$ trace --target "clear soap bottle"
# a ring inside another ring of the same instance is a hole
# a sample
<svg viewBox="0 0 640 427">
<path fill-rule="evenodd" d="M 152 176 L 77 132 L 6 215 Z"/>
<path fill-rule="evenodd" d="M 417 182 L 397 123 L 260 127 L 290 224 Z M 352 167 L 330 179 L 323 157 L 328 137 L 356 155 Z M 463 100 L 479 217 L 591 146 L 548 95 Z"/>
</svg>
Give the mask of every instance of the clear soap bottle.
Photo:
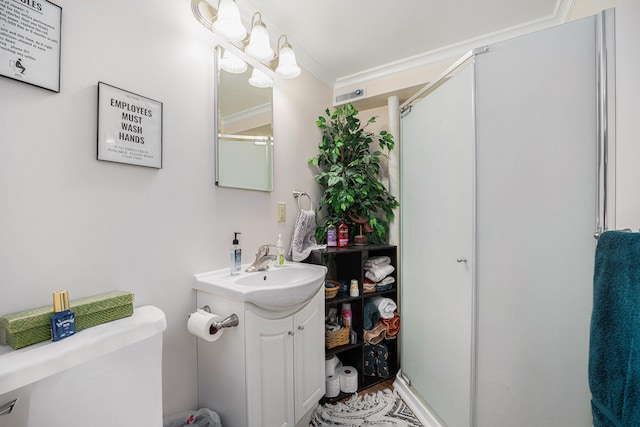
<svg viewBox="0 0 640 427">
<path fill-rule="evenodd" d="M 231 248 L 230 253 L 230 274 L 235 275 L 240 274 L 241 270 L 241 249 L 239 245 L 239 242 L 237 237 L 240 232 L 234 232 L 234 237 Z"/>
<path fill-rule="evenodd" d="M 277 260 L 276 265 L 277 267 L 282 266 L 284 265 L 285 261 L 285 257 L 283 243 L 281 238 L 281 234 L 279 234 L 276 246 L 277 252 Z"/>
</svg>

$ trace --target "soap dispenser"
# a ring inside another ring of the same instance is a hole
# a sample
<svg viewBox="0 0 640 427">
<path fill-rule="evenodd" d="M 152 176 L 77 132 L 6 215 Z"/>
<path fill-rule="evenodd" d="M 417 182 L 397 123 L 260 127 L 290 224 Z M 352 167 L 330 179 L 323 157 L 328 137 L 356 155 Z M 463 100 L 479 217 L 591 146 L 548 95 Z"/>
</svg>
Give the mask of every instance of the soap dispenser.
<svg viewBox="0 0 640 427">
<path fill-rule="evenodd" d="M 231 248 L 230 253 L 230 274 L 235 275 L 240 274 L 241 270 L 241 249 L 239 245 L 239 242 L 237 237 L 240 232 L 234 232 L 234 237 Z"/>
<path fill-rule="evenodd" d="M 276 267 L 283 266 L 285 261 L 285 257 L 283 243 L 281 238 L 281 234 L 279 234 L 276 246 L 277 250 L 277 260 Z"/>
</svg>

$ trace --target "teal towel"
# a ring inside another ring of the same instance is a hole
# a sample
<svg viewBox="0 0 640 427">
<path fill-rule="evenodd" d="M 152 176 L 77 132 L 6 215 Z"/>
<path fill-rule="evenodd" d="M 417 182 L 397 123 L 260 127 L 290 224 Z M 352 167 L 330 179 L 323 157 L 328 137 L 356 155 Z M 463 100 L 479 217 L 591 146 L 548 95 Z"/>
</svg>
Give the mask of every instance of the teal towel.
<svg viewBox="0 0 640 427">
<path fill-rule="evenodd" d="M 640 233 L 608 231 L 602 233 L 598 241 L 595 255 L 593 308 L 591 322 L 589 358 L 589 384 L 592 396 L 593 427 L 619 427 L 640 426 Z"/>
<path fill-rule="evenodd" d="M 364 303 L 363 324 L 363 329 L 368 330 L 373 329 L 375 325 L 380 318 L 380 314 L 377 306 L 373 303 L 371 298 L 367 298 Z"/>
</svg>

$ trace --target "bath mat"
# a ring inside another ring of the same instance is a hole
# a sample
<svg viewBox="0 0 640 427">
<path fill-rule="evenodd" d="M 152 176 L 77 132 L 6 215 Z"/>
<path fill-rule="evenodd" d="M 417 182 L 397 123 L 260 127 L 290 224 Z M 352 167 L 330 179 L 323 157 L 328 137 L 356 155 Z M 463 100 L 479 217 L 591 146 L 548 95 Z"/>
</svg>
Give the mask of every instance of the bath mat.
<svg viewBox="0 0 640 427">
<path fill-rule="evenodd" d="M 419 427 L 423 426 L 405 404 L 396 392 L 388 390 L 362 396 L 355 395 L 346 402 L 340 402 L 333 404 L 320 405 L 313 413 L 310 426 L 315 427 L 346 426 L 373 426 L 396 427 Z"/>
</svg>

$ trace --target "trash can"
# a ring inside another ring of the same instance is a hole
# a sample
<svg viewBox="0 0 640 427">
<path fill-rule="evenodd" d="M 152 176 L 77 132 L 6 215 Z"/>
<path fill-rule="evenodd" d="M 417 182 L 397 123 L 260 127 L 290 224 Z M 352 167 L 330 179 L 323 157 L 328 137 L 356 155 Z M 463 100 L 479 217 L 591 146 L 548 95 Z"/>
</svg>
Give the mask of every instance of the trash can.
<svg viewBox="0 0 640 427">
<path fill-rule="evenodd" d="M 200 408 L 202 409 L 185 411 L 177 414 L 164 417 L 163 422 L 163 427 L 223 427 L 221 423 L 219 415 L 215 412 L 207 408 Z"/>
</svg>

